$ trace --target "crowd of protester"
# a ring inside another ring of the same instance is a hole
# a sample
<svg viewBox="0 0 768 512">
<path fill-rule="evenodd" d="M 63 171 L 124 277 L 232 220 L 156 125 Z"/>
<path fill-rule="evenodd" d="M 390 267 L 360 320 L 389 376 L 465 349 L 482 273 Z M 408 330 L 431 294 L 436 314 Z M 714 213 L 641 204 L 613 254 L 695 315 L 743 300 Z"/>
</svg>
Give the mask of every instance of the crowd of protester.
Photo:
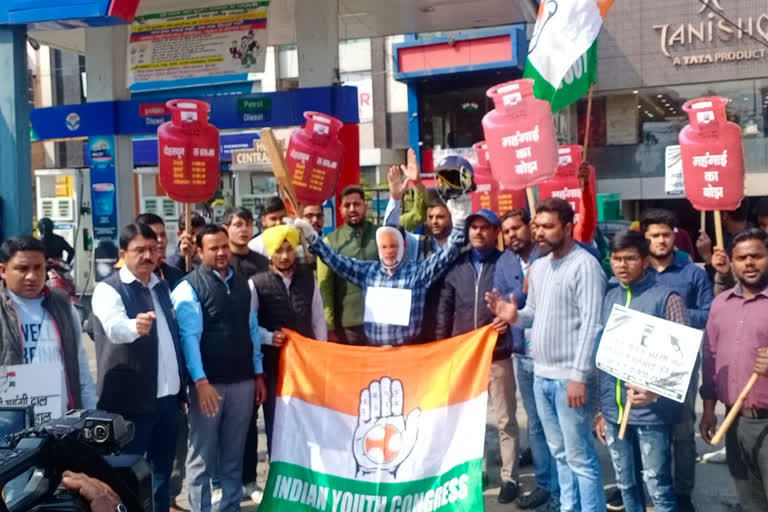
<svg viewBox="0 0 768 512">
<path fill-rule="evenodd" d="M 434 342 L 490 325 L 499 333 L 490 368 L 488 392 L 501 453 L 499 502 L 554 511 L 646 510 L 646 493 L 658 512 L 694 511 L 696 392 L 705 400 L 699 433 L 708 441 L 716 429 L 715 405 L 719 401 L 730 407 L 753 371 L 768 377 L 768 353 L 759 340 L 768 329 L 762 310 L 768 299 L 768 206 L 757 204 L 758 229 L 747 225 L 746 206 L 725 215 L 725 247 L 715 247 L 703 232 L 695 245 L 707 266 L 693 264 L 690 242 L 682 252 L 676 216 L 665 210 L 644 211 L 636 228 L 614 234 L 607 248 L 598 241 L 596 208 L 584 165 L 579 172 L 584 193 L 578 222 L 569 202 L 554 198 L 498 216 L 487 209 L 471 212 L 467 196 L 443 202 L 425 191 L 413 154 L 406 165 L 389 172 L 390 202 L 383 227 L 368 221 L 366 195 L 360 186 L 349 186 L 339 194 L 343 225 L 323 238 L 323 208 L 306 204 L 298 220 L 287 219 L 284 203 L 277 197 L 267 200 L 261 213 L 261 233 L 253 239 L 255 216 L 245 208 L 232 208 L 219 226 L 193 214 L 189 232 L 180 223 L 179 244 L 168 254 L 166 226 L 160 217 L 145 212 L 120 230 L 120 261 L 114 273 L 95 287 L 92 304 L 98 375 L 94 384 L 83 349 L 80 322 L 67 296 L 45 286 L 46 244 L 26 235 L 6 240 L 0 248 L 0 273 L 4 283 L 0 305 L 0 365 L 55 363 L 64 371 L 69 407 L 94 407 L 121 414 L 135 424 L 135 437 L 125 452 L 144 454 L 152 467 L 155 510 L 174 510 L 184 480 L 192 511 L 238 510 L 245 493 L 258 501 L 261 490 L 256 482 L 259 408 L 265 419 L 268 453 L 272 444 L 279 357 L 289 328 L 308 338 L 351 345 L 398 345 Z M 684 403 L 675 402 L 596 370 L 595 356 L 601 333 L 615 304 L 705 331 L 703 348 Z M 768 383 L 760 380 L 726 439 L 727 463 L 744 512 L 768 510 L 765 483 L 768 479 Z M 375 288 L 409 291 L 411 307 L 405 322 L 383 323 L 366 315 L 368 292 Z M 606 496 L 594 438 L 608 446 L 619 492 Z M 527 417 L 527 453 L 521 453 L 516 397 L 519 390 Z M 536 486 L 524 490 L 518 482 L 519 463 L 532 458 Z M 408 186 L 414 187 L 414 207 L 401 216 L 401 201 Z M 630 402 L 627 436 L 620 440 L 617 429 Z"/>
</svg>

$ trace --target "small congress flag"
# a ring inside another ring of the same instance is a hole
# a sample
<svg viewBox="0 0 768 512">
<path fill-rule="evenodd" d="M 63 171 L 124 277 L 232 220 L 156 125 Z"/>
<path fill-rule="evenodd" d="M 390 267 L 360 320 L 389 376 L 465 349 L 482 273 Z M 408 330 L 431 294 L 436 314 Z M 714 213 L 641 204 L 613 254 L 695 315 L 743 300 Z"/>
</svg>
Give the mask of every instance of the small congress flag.
<svg viewBox="0 0 768 512">
<path fill-rule="evenodd" d="M 483 511 L 482 488 L 482 463 L 487 401 L 488 374 L 497 333 L 489 326 L 460 336 L 428 344 L 399 347 L 361 347 L 319 342 L 292 333 L 282 350 L 269 478 L 260 512 L 285 511 L 442 511 Z"/>
<path fill-rule="evenodd" d="M 529 51 L 524 73 L 524 77 L 535 79 L 534 92 L 536 97 L 551 102 L 553 112 L 557 111 L 576 101 L 587 92 L 591 83 L 597 82 L 597 37 L 602 26 L 603 20 L 614 0 L 542 0 L 532 38 L 529 43 Z"/>
</svg>

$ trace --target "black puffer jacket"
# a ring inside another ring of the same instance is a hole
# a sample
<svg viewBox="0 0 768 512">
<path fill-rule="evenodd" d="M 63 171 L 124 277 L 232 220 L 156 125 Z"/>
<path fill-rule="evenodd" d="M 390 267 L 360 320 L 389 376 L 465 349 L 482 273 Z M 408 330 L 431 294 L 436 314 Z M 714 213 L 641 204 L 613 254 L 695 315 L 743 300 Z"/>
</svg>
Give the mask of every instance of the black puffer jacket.
<svg viewBox="0 0 768 512">
<path fill-rule="evenodd" d="M 443 339 L 462 334 L 490 324 L 493 320 L 494 316 L 488 308 L 484 298 L 485 293 L 493 290 L 495 266 L 502 253 L 495 249 L 485 257 L 478 275 L 471 261 L 471 250 L 464 252 L 448 272 L 445 277 L 438 304 L 436 324 L 436 339 Z M 499 336 L 494 352 L 493 361 L 511 357 L 508 336 Z"/>
</svg>

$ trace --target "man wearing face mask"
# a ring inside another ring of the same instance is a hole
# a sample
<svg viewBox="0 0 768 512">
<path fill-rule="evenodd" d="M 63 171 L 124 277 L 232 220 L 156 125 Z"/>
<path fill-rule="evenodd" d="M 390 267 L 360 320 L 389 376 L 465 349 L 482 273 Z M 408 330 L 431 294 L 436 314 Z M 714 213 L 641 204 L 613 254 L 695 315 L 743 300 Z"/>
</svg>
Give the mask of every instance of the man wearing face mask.
<svg viewBox="0 0 768 512">
<path fill-rule="evenodd" d="M 446 247 L 424 260 L 416 262 L 405 259 L 405 242 L 402 230 L 391 226 L 382 227 L 376 230 L 376 240 L 380 262 L 359 260 L 342 256 L 334 251 L 317 236 L 310 224 L 299 218 L 295 223 L 310 243 L 310 251 L 317 255 L 328 267 L 341 277 L 362 288 L 369 314 L 364 316 L 364 327 L 368 345 L 402 345 L 417 341 L 422 327 L 426 290 L 433 281 L 438 278 L 456 258 L 464 241 L 464 223 L 471 207 L 470 199 L 466 196 L 449 202 L 448 207 L 451 212 L 454 228 Z M 405 318 L 389 319 L 385 321 L 375 321 L 384 297 L 390 296 L 392 289 L 404 290 L 406 297 L 402 300 L 410 300 L 410 310 Z M 374 306 L 374 297 L 378 297 L 378 306 Z"/>
</svg>

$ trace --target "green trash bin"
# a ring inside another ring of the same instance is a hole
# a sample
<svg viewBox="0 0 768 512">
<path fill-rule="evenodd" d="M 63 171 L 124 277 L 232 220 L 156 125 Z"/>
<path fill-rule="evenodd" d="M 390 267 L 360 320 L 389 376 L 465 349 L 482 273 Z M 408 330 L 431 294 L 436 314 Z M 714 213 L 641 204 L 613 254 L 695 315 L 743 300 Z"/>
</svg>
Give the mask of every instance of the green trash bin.
<svg viewBox="0 0 768 512">
<path fill-rule="evenodd" d="M 618 193 L 611 193 L 609 194 L 597 194 L 597 198 L 598 222 L 621 220 L 623 219 L 621 204 L 621 195 Z"/>
</svg>

